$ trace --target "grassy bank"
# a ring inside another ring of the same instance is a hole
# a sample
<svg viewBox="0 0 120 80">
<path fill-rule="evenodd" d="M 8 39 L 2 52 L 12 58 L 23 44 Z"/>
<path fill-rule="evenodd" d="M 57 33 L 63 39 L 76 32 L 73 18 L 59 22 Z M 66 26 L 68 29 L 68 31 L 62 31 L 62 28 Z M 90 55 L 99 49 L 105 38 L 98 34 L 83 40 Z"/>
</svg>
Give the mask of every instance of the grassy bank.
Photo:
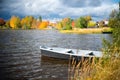
<svg viewBox="0 0 120 80">
<path fill-rule="evenodd" d="M 99 33 L 108 32 L 112 32 L 112 29 L 107 27 L 103 27 L 105 28 L 86 28 L 80 29 L 66 30 L 60 30 L 61 33 L 69 33 L 82 34 L 90 34 Z"/>
</svg>

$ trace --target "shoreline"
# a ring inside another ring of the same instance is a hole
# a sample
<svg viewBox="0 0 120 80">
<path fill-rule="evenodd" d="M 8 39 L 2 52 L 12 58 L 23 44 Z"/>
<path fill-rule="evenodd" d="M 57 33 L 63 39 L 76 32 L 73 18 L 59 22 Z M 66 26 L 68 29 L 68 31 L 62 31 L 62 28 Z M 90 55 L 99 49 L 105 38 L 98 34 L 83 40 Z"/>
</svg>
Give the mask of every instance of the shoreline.
<svg viewBox="0 0 120 80">
<path fill-rule="evenodd" d="M 107 27 L 103 27 L 105 28 L 88 28 L 80 29 L 66 30 L 60 30 L 60 33 L 64 33 L 77 34 L 93 34 L 106 33 L 112 33 L 112 29 Z"/>
<path fill-rule="evenodd" d="M 100 33 L 107 34 L 112 34 L 112 28 L 106 27 L 102 28 L 82 28 L 84 29 L 75 28 L 71 30 L 58 30 L 58 32 L 66 34 L 102 34 Z M 1 30 L 51 30 L 53 29 L 46 28 L 44 29 L 0 29 Z"/>
</svg>

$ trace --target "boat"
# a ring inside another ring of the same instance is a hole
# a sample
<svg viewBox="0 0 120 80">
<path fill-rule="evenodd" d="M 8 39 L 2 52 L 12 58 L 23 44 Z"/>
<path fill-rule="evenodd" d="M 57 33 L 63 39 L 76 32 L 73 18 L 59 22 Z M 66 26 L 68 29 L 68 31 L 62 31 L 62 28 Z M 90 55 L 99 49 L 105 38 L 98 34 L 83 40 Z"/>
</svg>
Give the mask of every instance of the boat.
<svg viewBox="0 0 120 80">
<path fill-rule="evenodd" d="M 101 58 L 102 56 L 102 52 L 101 51 L 97 51 L 85 50 L 73 49 L 69 49 L 56 47 L 52 47 L 40 46 L 40 52 L 42 56 L 53 57 L 51 58 L 65 59 L 69 59 L 76 58 L 74 59 L 88 58 L 94 58 L 92 57 Z"/>
</svg>

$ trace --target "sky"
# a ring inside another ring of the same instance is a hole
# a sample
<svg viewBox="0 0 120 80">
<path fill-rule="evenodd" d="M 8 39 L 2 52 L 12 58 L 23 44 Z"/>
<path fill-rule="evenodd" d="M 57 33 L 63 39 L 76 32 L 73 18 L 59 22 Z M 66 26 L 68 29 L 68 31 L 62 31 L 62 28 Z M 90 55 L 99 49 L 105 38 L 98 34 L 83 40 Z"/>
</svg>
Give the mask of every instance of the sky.
<svg viewBox="0 0 120 80">
<path fill-rule="evenodd" d="M 56 21 L 66 17 L 69 17 L 73 19 L 77 18 L 81 16 L 85 16 L 89 15 L 93 17 L 91 18 L 96 21 L 102 20 L 104 19 L 108 19 L 109 17 L 110 12 L 114 9 L 118 9 L 118 4 L 119 0 L 0 0 L 0 18 L 4 18 L 6 20 L 10 19 L 11 16 L 14 15 L 21 17 L 21 18 L 29 15 L 34 16 L 36 18 L 40 16 L 42 16 L 42 18 L 47 20 Z"/>
</svg>

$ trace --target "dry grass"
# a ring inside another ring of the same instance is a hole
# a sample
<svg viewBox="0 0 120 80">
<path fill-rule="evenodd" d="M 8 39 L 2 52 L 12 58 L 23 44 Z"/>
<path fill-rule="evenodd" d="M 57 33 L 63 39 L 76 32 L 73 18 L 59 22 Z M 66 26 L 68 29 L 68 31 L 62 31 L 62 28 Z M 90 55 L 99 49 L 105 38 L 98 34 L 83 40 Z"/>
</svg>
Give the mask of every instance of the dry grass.
<svg viewBox="0 0 120 80">
<path fill-rule="evenodd" d="M 80 29 L 76 28 L 72 30 L 60 30 L 61 33 L 72 33 L 81 34 L 85 34 L 96 33 L 109 32 L 111 31 L 111 28 L 105 27 L 103 28 L 88 28 Z"/>
<path fill-rule="evenodd" d="M 104 57 L 99 59 L 93 58 L 91 62 L 90 59 L 83 61 L 83 60 L 77 63 L 76 62 L 74 59 L 73 62 L 71 64 L 69 72 L 69 76 L 70 76 L 69 80 L 120 80 L 120 57 L 110 56 L 109 58 Z M 116 51 L 117 50 L 115 49 L 111 52 L 110 52 L 109 51 L 111 50 L 109 50 L 107 53 L 108 53 L 109 52 L 111 54 L 110 55 L 116 54 L 115 53 L 117 52 L 118 55 L 120 55 L 120 52 Z"/>
</svg>

